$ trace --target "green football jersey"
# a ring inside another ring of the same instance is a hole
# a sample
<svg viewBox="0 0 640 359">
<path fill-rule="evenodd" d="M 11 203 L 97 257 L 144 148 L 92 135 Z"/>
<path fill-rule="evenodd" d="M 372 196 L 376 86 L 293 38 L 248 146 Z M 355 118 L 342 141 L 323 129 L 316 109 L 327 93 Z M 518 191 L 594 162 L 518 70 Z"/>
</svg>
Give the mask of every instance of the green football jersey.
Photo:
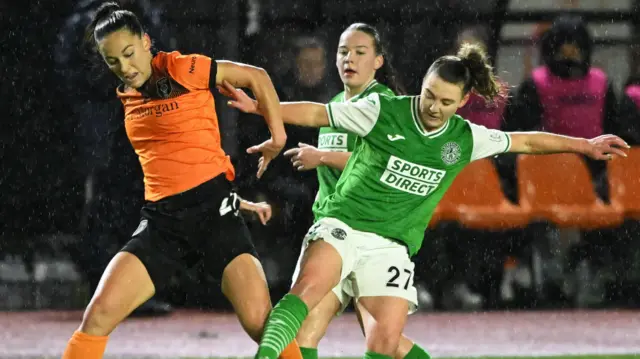
<svg viewBox="0 0 640 359">
<path fill-rule="evenodd" d="M 358 136 L 345 130 L 329 127 L 322 127 L 319 132 L 318 143 L 318 149 L 327 151 L 346 152 L 353 152 L 357 141 Z M 316 168 L 319 188 L 313 207 L 314 214 L 315 213 L 321 201 L 334 192 L 339 178 L 343 171 L 326 166 L 320 166 Z M 362 93 L 348 100 L 353 102 L 372 93 L 379 93 L 392 96 L 394 95 L 393 91 L 387 87 L 379 83 L 374 79 L 365 89 Z M 332 99 L 330 103 L 344 102 L 344 92 L 341 92 Z"/>
<path fill-rule="evenodd" d="M 437 205 L 459 172 L 472 161 L 508 151 L 512 141 L 507 133 L 473 124 L 457 115 L 452 116 L 441 129 L 429 132 L 424 127 L 419 117 L 419 96 L 389 96 L 373 93 L 354 102 L 332 103 L 326 105 L 331 127 L 346 130 L 357 135 L 361 138 L 337 184 L 335 192 L 320 203 L 316 211 L 317 219 L 328 217 L 337 218 L 357 230 L 374 233 L 404 243 L 412 256 L 420 249 L 426 228 Z"/>
</svg>

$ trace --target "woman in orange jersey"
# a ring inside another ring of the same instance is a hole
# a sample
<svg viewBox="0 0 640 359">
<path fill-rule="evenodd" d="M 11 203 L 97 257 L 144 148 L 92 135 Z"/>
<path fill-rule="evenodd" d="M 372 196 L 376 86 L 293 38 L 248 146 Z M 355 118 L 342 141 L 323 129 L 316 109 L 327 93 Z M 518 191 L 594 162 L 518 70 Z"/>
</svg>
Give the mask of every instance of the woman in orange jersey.
<svg viewBox="0 0 640 359">
<path fill-rule="evenodd" d="M 164 286 L 176 271 L 202 262 L 212 276 L 221 278 L 221 291 L 231 302 L 243 327 L 253 340 L 259 341 L 271 306 L 267 283 L 244 220 L 239 213 L 240 209 L 257 212 L 264 223 L 271 215 L 269 205 L 250 203 L 239 198 L 230 188 L 235 172 L 230 160 L 221 147 L 218 121 L 211 89 L 226 80 L 238 87 L 250 87 L 263 105 L 272 138 L 259 145 L 256 151 L 262 153 L 257 177 L 262 175 L 270 160 L 280 152 L 286 140 L 278 98 L 270 79 L 263 69 L 227 61 L 217 61 L 202 55 L 183 55 L 177 52 L 151 53 L 151 42 L 134 13 L 120 9 L 116 3 L 105 3 L 97 11 L 87 33 L 110 70 L 123 81 L 116 91 L 124 106 L 126 131 L 143 167 L 145 188 L 145 203 L 141 211 L 141 221 L 132 238 L 107 266 L 95 293 L 86 310 L 81 324 L 68 343 L 62 359 L 98 359 L 103 357 L 108 336 L 122 320 Z M 294 340 L 283 357 L 291 359 L 302 357 Z"/>
</svg>

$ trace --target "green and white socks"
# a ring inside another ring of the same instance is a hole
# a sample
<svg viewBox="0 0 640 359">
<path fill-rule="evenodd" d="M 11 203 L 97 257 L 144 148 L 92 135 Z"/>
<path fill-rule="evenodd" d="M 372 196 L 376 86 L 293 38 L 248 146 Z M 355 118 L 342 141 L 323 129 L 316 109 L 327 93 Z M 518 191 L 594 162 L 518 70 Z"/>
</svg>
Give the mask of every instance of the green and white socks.
<svg viewBox="0 0 640 359">
<path fill-rule="evenodd" d="M 291 294 L 287 294 L 278 302 L 270 314 L 255 358 L 258 359 L 277 359 L 287 345 L 294 339 L 309 311 L 307 306 L 298 296 Z"/>
</svg>

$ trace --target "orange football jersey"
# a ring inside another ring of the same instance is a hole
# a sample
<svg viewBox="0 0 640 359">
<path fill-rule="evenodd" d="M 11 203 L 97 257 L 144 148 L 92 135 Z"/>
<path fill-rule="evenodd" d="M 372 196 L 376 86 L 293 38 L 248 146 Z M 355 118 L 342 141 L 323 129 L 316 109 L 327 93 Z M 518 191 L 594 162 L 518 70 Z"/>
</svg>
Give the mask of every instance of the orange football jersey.
<svg viewBox="0 0 640 359">
<path fill-rule="evenodd" d="M 215 82 L 215 78 L 217 66 L 214 60 L 202 55 L 183 55 L 178 52 L 159 52 L 152 60 L 153 75 L 141 89 L 126 88 L 123 84 L 116 91 L 124 106 L 126 133 L 138 157 L 144 172 L 145 200 L 154 201 L 189 190 L 223 173 L 229 181 L 234 180 L 235 172 L 229 156 L 222 149 L 217 115 L 213 96 L 210 89 Z"/>
</svg>

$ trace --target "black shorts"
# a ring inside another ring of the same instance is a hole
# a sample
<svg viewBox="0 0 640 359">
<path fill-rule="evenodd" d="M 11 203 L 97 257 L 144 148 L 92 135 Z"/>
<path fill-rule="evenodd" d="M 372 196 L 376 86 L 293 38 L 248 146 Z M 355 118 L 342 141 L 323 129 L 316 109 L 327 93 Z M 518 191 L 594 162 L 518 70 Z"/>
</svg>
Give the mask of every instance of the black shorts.
<svg viewBox="0 0 640 359">
<path fill-rule="evenodd" d="M 156 202 L 146 202 L 141 211 L 141 221 L 132 238 L 121 250 L 136 255 L 146 267 L 157 291 L 164 289 L 173 275 L 178 272 L 188 270 L 201 263 L 208 275 L 217 280 L 221 279 L 222 273 L 227 264 L 239 255 L 245 253 L 258 257 L 246 224 L 239 212 L 240 204 L 239 198 L 232 190 L 231 185 L 223 174 L 194 188 L 179 194 L 164 198 Z"/>
</svg>

